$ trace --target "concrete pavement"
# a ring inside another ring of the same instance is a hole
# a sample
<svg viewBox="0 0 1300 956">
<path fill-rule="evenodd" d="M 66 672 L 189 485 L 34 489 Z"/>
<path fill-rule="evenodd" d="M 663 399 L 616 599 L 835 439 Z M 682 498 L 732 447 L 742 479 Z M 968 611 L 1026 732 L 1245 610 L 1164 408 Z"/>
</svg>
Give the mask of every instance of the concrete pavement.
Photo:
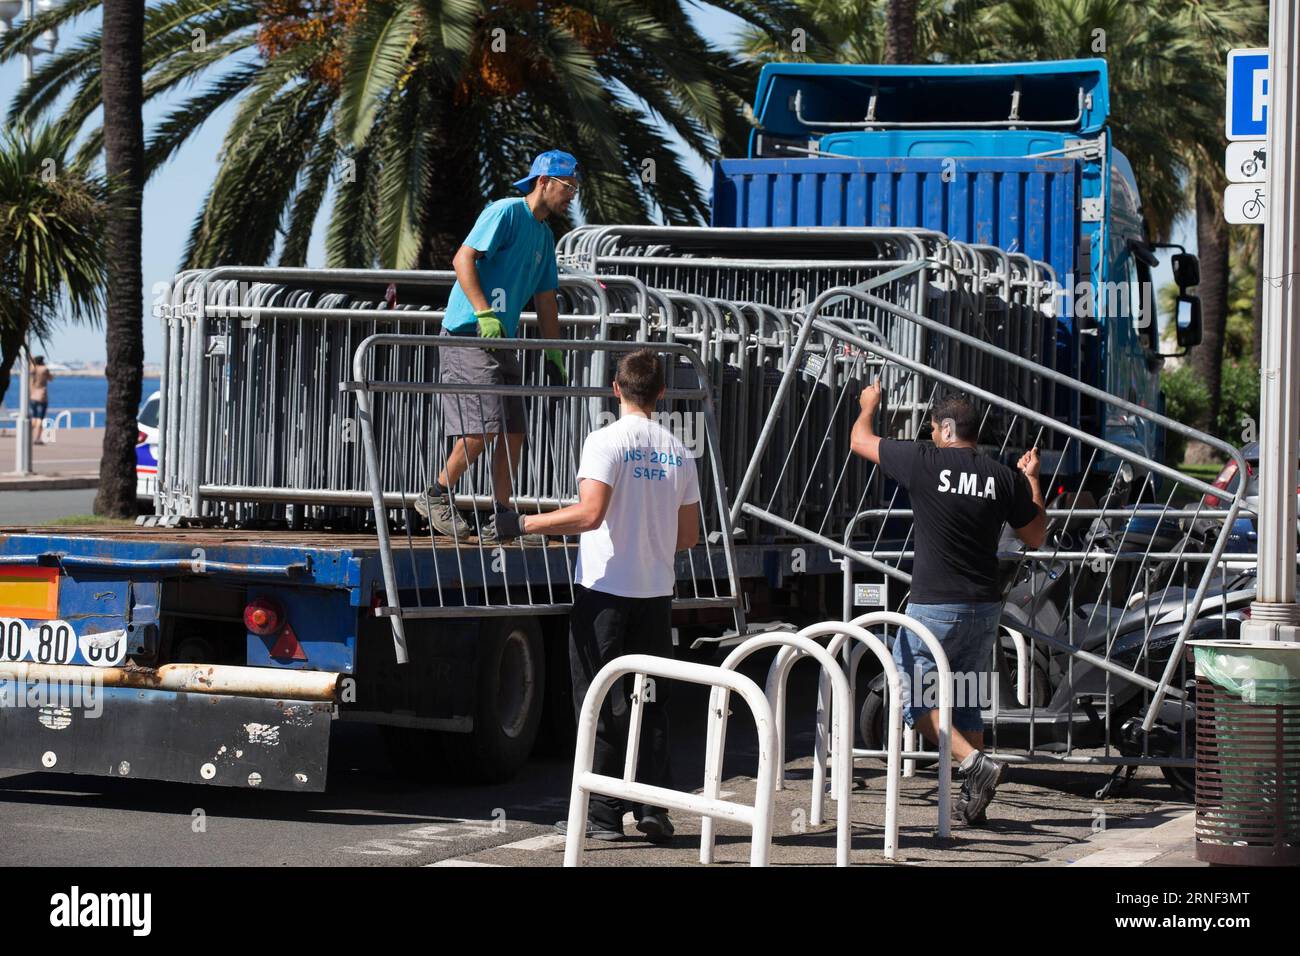
<svg viewBox="0 0 1300 956">
<path fill-rule="evenodd" d="M 57 429 L 47 433 L 47 443 L 32 447 L 32 475 L 14 476 L 15 436 L 12 429 L 0 430 L 0 491 L 72 489 L 96 488 L 98 484 L 99 468 L 104 429 L 77 428 L 73 429 Z"/>
</svg>

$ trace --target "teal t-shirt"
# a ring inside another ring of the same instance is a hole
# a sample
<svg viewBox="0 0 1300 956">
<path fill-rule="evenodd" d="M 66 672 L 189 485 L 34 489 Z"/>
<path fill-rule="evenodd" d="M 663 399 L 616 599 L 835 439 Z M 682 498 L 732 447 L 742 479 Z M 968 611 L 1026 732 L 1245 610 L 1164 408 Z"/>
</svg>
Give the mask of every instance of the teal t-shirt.
<svg viewBox="0 0 1300 956">
<path fill-rule="evenodd" d="M 516 337 L 521 311 L 535 293 L 555 290 L 558 286 L 554 236 L 550 228 L 532 215 L 524 197 L 495 200 L 484 209 L 464 243 L 485 255 L 476 261 L 480 283 L 488 302 L 500 318 L 505 337 Z M 477 325 L 473 308 L 457 281 L 451 292 L 443 323 L 449 331 L 462 331 Z"/>
</svg>

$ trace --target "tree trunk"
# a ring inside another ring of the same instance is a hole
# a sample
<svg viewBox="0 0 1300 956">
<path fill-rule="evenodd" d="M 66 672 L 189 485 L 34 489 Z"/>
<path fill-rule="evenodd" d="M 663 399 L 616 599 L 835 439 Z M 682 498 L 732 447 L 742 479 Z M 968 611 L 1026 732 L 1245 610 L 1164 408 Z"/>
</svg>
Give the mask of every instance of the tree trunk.
<svg viewBox="0 0 1300 956">
<path fill-rule="evenodd" d="M 475 134 L 471 132 L 472 124 L 466 120 L 463 108 L 455 103 L 452 89 L 448 88 L 434 91 L 436 107 L 434 121 L 441 132 L 436 139 L 429 165 L 431 177 L 423 227 L 424 239 L 416 267 L 422 269 L 451 269 L 451 261 L 485 205 L 476 171 L 481 164 L 477 154 Z M 533 157 L 520 154 L 517 158 L 521 177 L 526 173 Z M 504 198 L 491 195 L 488 199 Z"/>
<path fill-rule="evenodd" d="M 10 384 L 12 369 L 23 343 L 25 327 L 16 322 L 11 325 L 7 323 L 0 327 L 0 396 L 5 395 Z M 15 405 L 18 397 L 15 396 Z"/>
<path fill-rule="evenodd" d="M 106 426 L 102 452 L 99 488 L 94 507 L 96 515 L 133 517 L 136 510 L 135 440 L 137 433 L 136 419 L 141 396 L 143 354 L 142 235 L 141 205 L 143 186 L 142 59 L 144 0 L 104 0 L 101 56 L 106 174 L 112 186 L 106 228 L 106 375 L 107 379 Z"/>
<path fill-rule="evenodd" d="M 1203 335 L 1201 344 L 1192 349 L 1189 358 L 1192 367 L 1206 387 L 1209 397 L 1208 420 L 1196 424 L 1207 431 L 1213 431 L 1221 403 L 1221 374 L 1224 349 L 1227 312 L 1229 239 L 1228 230 L 1217 195 L 1210 183 L 1198 177 L 1196 184 L 1197 235 L 1200 266 L 1200 282 L 1197 290 L 1202 303 Z"/>
<path fill-rule="evenodd" d="M 885 62 L 893 64 L 915 63 L 915 54 L 916 14 L 917 0 L 888 0 L 886 15 Z"/>
<path fill-rule="evenodd" d="M 12 369 L 24 344 L 31 321 L 32 295 L 33 282 L 30 274 L 24 275 L 19 298 L 16 303 L 11 320 L 0 323 L 0 398 L 5 395 L 11 382 Z"/>
</svg>

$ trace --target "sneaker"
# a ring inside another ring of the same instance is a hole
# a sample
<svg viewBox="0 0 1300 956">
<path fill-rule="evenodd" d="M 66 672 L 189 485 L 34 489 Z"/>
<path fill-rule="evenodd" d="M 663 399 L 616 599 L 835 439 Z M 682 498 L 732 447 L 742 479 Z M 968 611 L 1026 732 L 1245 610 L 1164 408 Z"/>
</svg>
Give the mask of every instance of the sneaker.
<svg viewBox="0 0 1300 956">
<path fill-rule="evenodd" d="M 459 540 L 469 537 L 473 531 L 453 505 L 450 494 L 437 494 L 432 487 L 416 498 L 414 506 L 416 511 L 428 520 L 432 529 L 439 534 Z"/>
<path fill-rule="evenodd" d="M 969 783 L 964 780 L 960 792 L 957 798 L 950 801 L 950 818 L 955 821 L 965 822 L 965 808 L 969 802 L 970 796 Z"/>
<path fill-rule="evenodd" d="M 994 760 L 979 751 L 974 767 L 966 772 L 963 787 L 963 816 L 968 824 L 984 823 L 986 819 L 985 811 L 994 796 L 1005 770 L 1005 765 Z"/>
<path fill-rule="evenodd" d="M 495 514 L 481 525 L 478 540 L 483 546 L 494 547 L 504 542 L 517 543 L 525 547 L 546 547 L 546 536 L 539 534 L 524 534 L 514 538 L 499 539 L 496 530 Z"/>
<path fill-rule="evenodd" d="M 666 812 L 658 810 L 646 814 L 636 822 L 636 829 L 644 834 L 650 842 L 659 845 L 667 845 L 671 843 L 675 832 L 674 827 Z"/>
<path fill-rule="evenodd" d="M 609 842 L 625 840 L 625 835 L 623 831 L 600 826 L 587 819 L 585 834 L 586 838 Z M 554 830 L 561 835 L 567 836 L 567 820 L 559 820 L 554 825 Z"/>
</svg>

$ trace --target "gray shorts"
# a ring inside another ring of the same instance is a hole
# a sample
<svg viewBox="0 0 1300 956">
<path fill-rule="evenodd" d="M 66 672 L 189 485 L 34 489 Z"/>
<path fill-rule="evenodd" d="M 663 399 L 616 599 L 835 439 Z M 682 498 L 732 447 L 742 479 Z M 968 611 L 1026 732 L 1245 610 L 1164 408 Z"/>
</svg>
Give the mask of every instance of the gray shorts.
<svg viewBox="0 0 1300 956">
<path fill-rule="evenodd" d="M 501 433 L 520 434 L 525 433 L 526 421 L 523 396 L 448 393 L 441 396 L 445 436 L 490 436 Z M 486 349 L 475 347 L 448 347 L 440 350 L 440 384 L 522 385 L 522 368 L 516 351 L 510 348 Z M 441 334 L 469 338 L 444 329 Z"/>
</svg>

